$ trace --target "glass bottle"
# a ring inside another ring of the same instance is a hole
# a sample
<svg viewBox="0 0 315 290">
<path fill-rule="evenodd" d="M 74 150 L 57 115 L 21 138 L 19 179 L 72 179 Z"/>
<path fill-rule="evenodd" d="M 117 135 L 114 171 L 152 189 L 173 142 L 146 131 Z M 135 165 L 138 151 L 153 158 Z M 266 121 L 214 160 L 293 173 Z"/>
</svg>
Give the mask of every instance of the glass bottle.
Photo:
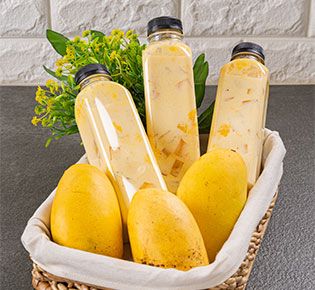
<svg viewBox="0 0 315 290">
<path fill-rule="evenodd" d="M 231 61 L 223 66 L 220 73 L 211 128 L 208 146 L 208 151 L 218 147 L 231 149 L 236 151 L 241 154 L 246 164 L 248 171 L 248 184 L 250 189 L 254 185 L 260 173 L 261 165 L 261 159 L 264 136 L 264 131 L 269 91 L 269 70 L 264 64 L 264 52 L 262 47 L 254 43 L 248 42 L 242 42 L 233 48 Z"/>
<path fill-rule="evenodd" d="M 75 117 L 87 156 L 89 163 L 101 169 L 109 176 L 117 193 L 124 223 L 126 225 L 129 204 L 135 192 L 139 189 L 150 187 L 154 187 L 166 190 L 166 186 L 160 171 L 131 95 L 127 89 L 118 83 L 111 81 L 110 75 L 105 66 L 98 64 L 89 64 L 78 71 L 75 77 L 77 84 L 80 84 L 80 92 L 76 98 L 75 107 Z"/>
<path fill-rule="evenodd" d="M 149 44 L 143 52 L 143 67 L 146 107 L 147 133 L 158 163 L 168 188 L 171 192 L 175 193 L 182 177 L 187 170 L 200 156 L 197 114 L 196 108 L 194 86 L 192 56 L 191 49 L 183 41 L 183 35 L 182 24 L 179 19 L 168 17 L 159 17 L 151 20 L 148 24 L 148 38 Z"/>
</svg>

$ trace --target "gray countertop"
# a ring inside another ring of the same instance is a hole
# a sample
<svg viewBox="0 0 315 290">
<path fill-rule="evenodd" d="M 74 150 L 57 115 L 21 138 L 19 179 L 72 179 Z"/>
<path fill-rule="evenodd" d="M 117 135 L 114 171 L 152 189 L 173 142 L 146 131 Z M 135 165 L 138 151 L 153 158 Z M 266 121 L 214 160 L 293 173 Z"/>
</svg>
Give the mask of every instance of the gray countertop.
<svg viewBox="0 0 315 290">
<path fill-rule="evenodd" d="M 314 200 L 314 110 L 315 86 L 273 86 L 270 90 L 270 97 L 267 121 L 267 128 L 279 131 L 287 149 L 287 154 L 285 159 L 284 174 L 280 187 L 280 194 L 270 223 L 254 266 L 248 285 L 247 290 L 315 289 L 314 254 L 315 227 L 314 214 L 315 205 Z M 0 289 L 20 290 L 31 289 L 31 263 L 27 253 L 21 245 L 20 238 L 27 221 L 55 186 L 66 168 L 78 160 L 83 153 L 78 136 L 65 137 L 62 141 L 52 143 L 48 149 L 44 148 L 45 139 L 50 135 L 46 130 L 32 126 L 30 122 L 33 115 L 35 87 L 0 87 L 1 152 L 1 174 L 0 217 L 1 232 L 0 241 L 1 266 Z M 206 95 L 213 97 L 215 88 L 209 87 Z"/>
</svg>

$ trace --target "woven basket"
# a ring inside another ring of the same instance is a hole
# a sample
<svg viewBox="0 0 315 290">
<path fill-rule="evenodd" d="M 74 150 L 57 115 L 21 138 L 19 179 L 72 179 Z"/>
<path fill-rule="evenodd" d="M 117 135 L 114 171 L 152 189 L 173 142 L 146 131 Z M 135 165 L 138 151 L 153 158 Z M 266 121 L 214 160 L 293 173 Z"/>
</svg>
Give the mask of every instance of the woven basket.
<svg viewBox="0 0 315 290">
<path fill-rule="evenodd" d="M 267 211 L 257 227 L 251 238 L 249 246 L 248 251 L 244 260 L 239 268 L 235 274 L 221 284 L 209 290 L 226 289 L 230 290 L 235 289 L 244 290 L 246 286 L 256 256 L 264 234 L 267 228 L 268 223 L 270 219 L 272 211 L 274 207 L 277 196 L 277 193 L 276 193 Z M 83 290 L 106 290 L 110 288 L 100 288 L 92 285 L 88 285 L 55 276 L 47 272 L 34 263 L 33 262 L 32 279 L 32 284 L 34 288 L 38 290 L 65 290 L 69 289 L 74 290 L 78 289 Z"/>
</svg>

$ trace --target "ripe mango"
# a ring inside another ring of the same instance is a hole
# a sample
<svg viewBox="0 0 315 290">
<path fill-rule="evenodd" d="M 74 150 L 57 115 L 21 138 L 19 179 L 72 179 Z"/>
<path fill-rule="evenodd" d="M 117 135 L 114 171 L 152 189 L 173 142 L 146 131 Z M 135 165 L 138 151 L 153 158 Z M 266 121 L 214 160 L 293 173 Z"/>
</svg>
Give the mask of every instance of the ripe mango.
<svg viewBox="0 0 315 290">
<path fill-rule="evenodd" d="M 175 268 L 181 270 L 188 270 L 194 267 L 208 264 L 208 259 L 204 243 L 198 226 L 191 213 L 183 202 L 172 193 L 153 188 L 139 190 L 134 196 L 130 205 L 127 222 L 130 242 L 134 262 L 166 268 Z"/>
<path fill-rule="evenodd" d="M 52 206 L 51 215 L 51 232 L 53 240 L 57 243 L 61 245 L 77 249 L 113 257 L 121 258 L 123 254 L 122 223 L 118 201 L 112 185 L 107 176 L 97 168 L 91 165 L 85 164 L 76 164 L 67 169 L 59 182 Z"/>
<path fill-rule="evenodd" d="M 237 153 L 233 151 L 225 149 L 216 149 L 204 155 L 191 166 L 186 173 L 181 181 L 176 195 L 187 205 L 195 218 L 198 224 L 204 240 L 210 262 L 214 261 L 215 257 L 229 236 L 245 204 L 247 197 L 247 171 L 246 166 L 241 156 Z"/>
</svg>

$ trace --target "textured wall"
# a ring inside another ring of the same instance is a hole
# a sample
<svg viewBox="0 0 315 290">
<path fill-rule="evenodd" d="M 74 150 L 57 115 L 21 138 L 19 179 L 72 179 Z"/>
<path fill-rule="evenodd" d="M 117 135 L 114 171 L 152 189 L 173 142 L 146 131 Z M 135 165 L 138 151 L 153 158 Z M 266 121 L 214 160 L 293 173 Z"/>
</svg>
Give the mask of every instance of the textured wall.
<svg viewBox="0 0 315 290">
<path fill-rule="evenodd" d="M 108 32 L 115 28 L 127 29 L 132 28 L 137 30 L 142 35 L 145 42 L 145 30 L 147 21 L 156 16 L 165 15 L 180 17 L 183 21 L 186 40 L 191 46 L 195 55 L 205 52 L 210 65 L 210 73 L 209 84 L 216 84 L 221 65 L 228 61 L 232 47 L 241 40 L 247 40 L 256 41 L 266 49 L 266 63 L 271 71 L 271 84 L 302 84 L 315 83 L 315 0 L 254 0 L 250 1 L 242 0 L 158 0 L 122 1 L 114 0 L 0 0 L 0 84 L 11 85 L 32 85 L 44 82 L 47 78 L 42 68 L 42 64 L 52 67 L 57 56 L 45 38 L 45 31 L 48 27 L 72 37 L 89 28 Z"/>
</svg>

